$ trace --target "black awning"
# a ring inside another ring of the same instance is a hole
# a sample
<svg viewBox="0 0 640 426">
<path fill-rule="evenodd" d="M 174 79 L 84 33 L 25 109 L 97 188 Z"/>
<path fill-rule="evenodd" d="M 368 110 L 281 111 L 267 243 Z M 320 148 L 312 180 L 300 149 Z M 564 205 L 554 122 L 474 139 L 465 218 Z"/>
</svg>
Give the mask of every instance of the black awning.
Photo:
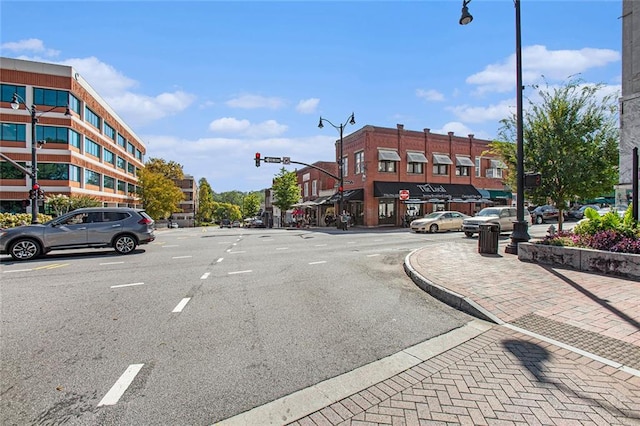
<svg viewBox="0 0 640 426">
<path fill-rule="evenodd" d="M 399 198 L 399 190 L 409 190 L 410 198 L 425 200 L 431 199 L 448 200 L 456 199 L 471 200 L 479 199 L 483 197 L 474 186 L 469 184 L 444 184 L 426 183 L 380 182 L 374 182 L 374 197 L 395 198 Z"/>
<path fill-rule="evenodd" d="M 364 201 L 364 193 L 363 189 L 356 189 L 354 190 L 347 190 L 343 191 L 343 201 Z M 340 201 L 340 196 L 338 191 L 326 202 L 331 203 L 336 203 Z"/>
</svg>

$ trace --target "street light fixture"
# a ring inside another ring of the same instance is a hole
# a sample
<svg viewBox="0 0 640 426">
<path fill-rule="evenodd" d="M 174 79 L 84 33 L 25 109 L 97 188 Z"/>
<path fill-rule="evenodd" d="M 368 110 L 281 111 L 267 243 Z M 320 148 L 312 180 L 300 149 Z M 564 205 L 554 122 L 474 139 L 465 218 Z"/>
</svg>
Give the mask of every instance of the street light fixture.
<svg viewBox="0 0 640 426">
<path fill-rule="evenodd" d="M 340 180 L 339 181 L 339 214 L 342 214 L 343 208 L 343 198 L 344 176 L 344 172 L 343 168 L 344 164 L 343 153 L 343 133 L 344 129 L 347 124 L 356 125 L 355 118 L 353 111 L 352 113 L 345 122 L 337 126 L 327 119 L 320 117 L 318 127 L 322 129 L 324 127 L 323 122 L 326 122 L 339 131 L 340 141 L 340 158 L 338 162 Z"/>
<path fill-rule="evenodd" d="M 517 157 L 516 178 L 517 191 L 516 210 L 516 222 L 515 220 L 510 244 L 506 247 L 505 252 L 511 254 L 518 254 L 518 243 L 527 241 L 531 238 L 528 233 L 528 223 L 525 219 L 524 194 L 524 158 L 523 135 L 523 113 L 522 109 L 523 101 L 522 64 L 520 0 L 513 0 L 515 11 L 516 59 L 516 138 Z M 473 18 L 469 12 L 467 6 L 471 0 L 463 0 L 462 15 L 459 21 L 461 25 L 465 25 L 471 22 Z"/>
<path fill-rule="evenodd" d="M 31 119 L 31 149 L 32 161 L 30 177 L 31 177 L 31 189 L 30 194 L 35 194 L 35 198 L 31 198 L 32 216 L 31 224 L 35 224 L 39 223 L 38 216 L 38 203 L 37 201 L 40 188 L 37 177 L 38 172 L 37 165 L 37 147 L 42 144 L 36 141 L 36 125 L 40 117 L 44 114 L 53 111 L 61 106 L 56 106 L 44 111 L 38 111 L 35 105 L 32 105 L 31 108 L 27 107 L 25 100 L 16 93 L 14 93 L 11 103 L 12 110 L 18 110 L 21 104 L 23 104 L 26 110 L 30 111 Z M 66 105 L 65 116 L 71 116 L 71 112 Z"/>
</svg>

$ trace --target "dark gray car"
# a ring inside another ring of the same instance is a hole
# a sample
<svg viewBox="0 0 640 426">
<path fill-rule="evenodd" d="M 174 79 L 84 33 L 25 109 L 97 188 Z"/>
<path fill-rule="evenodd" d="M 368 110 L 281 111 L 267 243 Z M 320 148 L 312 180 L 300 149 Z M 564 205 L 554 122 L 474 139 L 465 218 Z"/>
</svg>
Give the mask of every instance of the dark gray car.
<svg viewBox="0 0 640 426">
<path fill-rule="evenodd" d="M 0 253 L 9 254 L 16 260 L 29 260 L 53 250 L 85 248 L 90 247 L 94 248 L 113 247 L 119 254 L 127 254 L 132 252 L 137 245 L 149 243 L 155 239 L 153 219 L 147 215 L 144 210 L 129 208 L 81 208 L 60 216 L 43 224 L 34 224 L 7 229 L 0 231 Z"/>
</svg>

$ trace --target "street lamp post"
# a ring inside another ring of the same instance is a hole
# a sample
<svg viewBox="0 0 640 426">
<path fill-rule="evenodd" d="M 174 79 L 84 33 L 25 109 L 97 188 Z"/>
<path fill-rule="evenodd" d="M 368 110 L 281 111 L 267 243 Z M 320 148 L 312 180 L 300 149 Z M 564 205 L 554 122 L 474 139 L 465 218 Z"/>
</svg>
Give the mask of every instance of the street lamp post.
<svg viewBox="0 0 640 426">
<path fill-rule="evenodd" d="M 524 157 L 523 134 L 523 99 L 522 66 L 521 31 L 520 0 L 513 0 L 515 11 L 516 59 L 516 140 L 517 157 L 516 178 L 517 191 L 516 210 L 516 222 L 515 220 L 510 244 L 506 247 L 505 252 L 511 254 L 518 254 L 518 243 L 527 241 L 531 238 L 528 233 L 528 223 L 525 219 L 524 194 Z M 472 0 L 463 0 L 462 15 L 459 22 L 462 26 L 471 22 L 473 18 L 469 12 L 467 6 Z"/>
<path fill-rule="evenodd" d="M 320 117 L 318 127 L 323 128 L 324 127 L 323 122 L 326 122 L 339 131 L 340 143 L 340 158 L 338 162 L 339 172 L 339 214 L 342 214 L 343 208 L 343 198 L 344 176 L 344 172 L 343 168 L 344 164 L 343 154 L 344 156 L 343 147 L 343 133 L 344 129 L 347 124 L 356 125 L 355 118 L 353 111 L 352 113 L 345 122 L 337 126 L 327 119 Z M 339 216 L 335 214 L 336 218 Z M 340 223 L 339 221 L 336 222 Z"/>
<path fill-rule="evenodd" d="M 38 181 L 37 156 L 37 148 L 41 143 L 36 142 L 36 125 L 38 122 L 40 116 L 61 107 L 55 106 L 47 110 L 39 112 L 34 104 L 29 108 L 26 104 L 25 100 L 16 93 L 14 93 L 11 103 L 11 108 L 17 111 L 22 103 L 24 105 L 26 110 L 30 111 L 31 119 L 31 162 L 32 162 L 30 175 L 31 179 L 31 189 L 30 194 L 34 194 L 31 199 L 32 217 L 31 223 L 35 224 L 39 223 L 38 216 L 38 196 L 40 188 Z M 65 116 L 72 116 L 67 105 L 65 113 Z"/>
</svg>

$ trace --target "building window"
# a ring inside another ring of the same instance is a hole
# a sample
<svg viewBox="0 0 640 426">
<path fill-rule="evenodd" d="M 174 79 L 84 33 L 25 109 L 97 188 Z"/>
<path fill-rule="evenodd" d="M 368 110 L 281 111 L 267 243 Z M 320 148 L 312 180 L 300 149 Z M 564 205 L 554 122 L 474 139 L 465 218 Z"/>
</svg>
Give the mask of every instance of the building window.
<svg viewBox="0 0 640 426">
<path fill-rule="evenodd" d="M 80 102 L 75 96 L 70 93 L 69 94 L 69 109 L 79 115 L 81 111 Z"/>
<path fill-rule="evenodd" d="M 69 180 L 69 164 L 65 163 L 38 163 L 38 178 L 44 180 L 54 180 L 65 181 Z"/>
<path fill-rule="evenodd" d="M 114 153 L 105 148 L 103 149 L 104 161 L 105 163 L 114 164 L 115 164 L 115 157 Z"/>
<path fill-rule="evenodd" d="M 6 123 L 2 123 L 0 127 L 0 140 L 7 141 L 15 141 L 26 142 L 26 125 L 22 124 Z"/>
<path fill-rule="evenodd" d="M 135 147 L 131 142 L 127 142 L 127 150 L 133 157 L 135 154 Z"/>
<path fill-rule="evenodd" d="M 112 177 L 108 176 L 104 175 L 106 176 L 103 176 L 103 187 L 106 188 L 111 189 L 115 189 L 115 179 Z"/>
<path fill-rule="evenodd" d="M 449 165 L 452 165 L 453 163 L 449 156 L 444 154 L 433 154 L 433 175 L 449 175 Z"/>
<path fill-rule="evenodd" d="M 26 90 L 25 86 L 19 86 L 7 84 L 0 84 L 0 101 L 9 103 L 12 102 L 14 94 L 16 94 L 25 100 L 26 94 Z"/>
<path fill-rule="evenodd" d="M 118 134 L 117 137 L 117 144 L 124 148 L 126 148 L 126 139 L 120 134 Z"/>
<path fill-rule="evenodd" d="M 308 197 L 309 195 L 309 184 L 308 182 L 304 182 L 303 187 L 303 197 Z"/>
<path fill-rule="evenodd" d="M 117 182 L 117 190 L 120 192 L 125 193 L 127 184 L 125 181 L 119 180 Z"/>
<path fill-rule="evenodd" d="M 100 117 L 89 108 L 85 106 L 85 121 L 89 123 L 97 129 L 100 129 Z"/>
<path fill-rule="evenodd" d="M 81 141 L 80 134 L 76 132 L 73 130 L 69 129 L 69 137 L 68 135 L 69 141 L 69 145 L 76 147 L 79 151 L 81 148 Z"/>
<path fill-rule="evenodd" d="M 88 184 L 98 186 L 100 185 L 101 178 L 100 174 L 94 171 L 87 169 L 86 168 L 84 174 L 85 180 L 84 178 L 85 184 Z"/>
<path fill-rule="evenodd" d="M 115 133 L 116 133 L 113 127 L 111 127 L 105 120 L 103 127 L 103 131 L 105 135 L 109 138 L 113 140 L 115 140 Z"/>
<path fill-rule="evenodd" d="M 7 161 L 0 161 L 0 177 L 3 179 L 21 179 L 26 178 L 24 174 L 12 164 Z M 18 162 L 19 165 L 26 168 L 26 162 Z"/>
<path fill-rule="evenodd" d="M 348 157 L 343 157 L 342 160 L 342 169 L 343 173 L 342 175 L 343 177 L 348 175 Z"/>
<path fill-rule="evenodd" d="M 312 183 L 312 196 L 317 196 L 318 194 L 318 182 L 317 180 L 313 180 Z"/>
<path fill-rule="evenodd" d="M 469 169 L 471 168 L 464 166 L 456 166 L 456 176 L 469 176 Z"/>
<path fill-rule="evenodd" d="M 387 224 L 395 224 L 395 204 L 394 200 L 390 200 L 380 199 L 378 209 L 379 210 L 378 217 L 378 223 L 382 225 Z"/>
<path fill-rule="evenodd" d="M 127 172 L 130 174 L 135 176 L 135 171 L 136 169 L 134 164 L 130 163 L 128 163 L 127 166 Z"/>
<path fill-rule="evenodd" d="M 481 175 L 481 157 L 475 157 L 475 177 L 480 177 Z"/>
<path fill-rule="evenodd" d="M 68 91 L 49 89 L 37 88 L 33 88 L 34 100 L 34 105 L 55 106 L 66 107 L 69 103 L 69 93 Z"/>
<path fill-rule="evenodd" d="M 69 165 L 69 180 L 72 181 L 77 182 L 81 182 L 80 171 L 81 171 L 80 167 L 73 165 Z"/>
<path fill-rule="evenodd" d="M 36 140 L 39 141 L 43 140 L 49 143 L 60 143 L 67 144 L 68 142 L 69 129 L 65 127 L 41 126 L 36 126 Z"/>
<path fill-rule="evenodd" d="M 390 150 L 384 150 L 380 149 L 378 152 L 378 172 L 396 172 L 396 163 L 401 160 L 397 152 Z"/>
<path fill-rule="evenodd" d="M 423 174 L 424 172 L 424 164 L 422 163 L 408 163 L 407 166 L 407 173 L 412 174 Z"/>
<path fill-rule="evenodd" d="M 117 168 L 124 170 L 126 169 L 126 163 L 125 159 L 119 156 L 117 156 L 117 162 L 116 164 Z"/>
<path fill-rule="evenodd" d="M 143 162 L 143 157 L 142 152 L 138 149 L 136 149 L 136 158 L 142 162 Z"/>
<path fill-rule="evenodd" d="M 407 173 L 414 174 L 424 174 L 424 166 L 427 162 L 426 156 L 421 152 L 407 152 Z"/>
<path fill-rule="evenodd" d="M 463 156 L 456 156 L 456 176 L 470 176 L 470 168 L 475 166 L 469 157 Z"/>
<path fill-rule="evenodd" d="M 381 172 L 395 172 L 395 170 L 396 162 L 392 161 L 379 161 L 378 164 L 378 171 Z"/>
<path fill-rule="evenodd" d="M 486 177 L 491 178 L 497 178 L 501 179 L 503 176 L 503 171 L 506 167 L 506 166 L 502 161 L 498 160 L 490 160 L 490 168 L 486 169 Z"/>
<path fill-rule="evenodd" d="M 354 173 L 357 174 L 363 174 L 365 165 L 364 160 L 364 152 L 365 151 L 355 152 L 354 157 L 355 168 Z"/>
<path fill-rule="evenodd" d="M 101 158 L 101 146 L 95 142 L 88 138 L 85 138 L 85 154 L 89 154 L 94 156 L 98 158 Z"/>
<path fill-rule="evenodd" d="M 433 167 L 433 175 L 448 175 L 448 165 L 444 164 L 434 164 Z"/>
</svg>

